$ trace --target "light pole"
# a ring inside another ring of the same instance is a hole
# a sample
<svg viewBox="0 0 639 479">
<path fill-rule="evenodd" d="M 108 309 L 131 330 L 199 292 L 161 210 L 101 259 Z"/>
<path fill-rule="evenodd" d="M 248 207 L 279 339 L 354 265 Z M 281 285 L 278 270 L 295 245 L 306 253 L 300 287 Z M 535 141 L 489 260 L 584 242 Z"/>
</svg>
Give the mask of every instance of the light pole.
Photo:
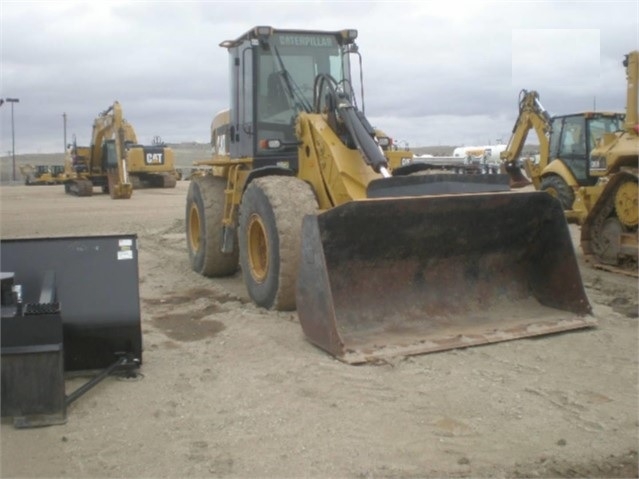
<svg viewBox="0 0 639 479">
<path fill-rule="evenodd" d="M 63 131 L 64 145 L 63 152 L 66 152 L 67 146 L 67 117 L 66 113 L 63 113 Z"/>
<path fill-rule="evenodd" d="M 12 180 L 16 182 L 16 173 L 15 152 L 15 139 L 14 116 L 14 104 L 19 102 L 19 98 L 6 98 L 5 101 L 11 103 L 11 118 L 12 140 Z"/>
</svg>

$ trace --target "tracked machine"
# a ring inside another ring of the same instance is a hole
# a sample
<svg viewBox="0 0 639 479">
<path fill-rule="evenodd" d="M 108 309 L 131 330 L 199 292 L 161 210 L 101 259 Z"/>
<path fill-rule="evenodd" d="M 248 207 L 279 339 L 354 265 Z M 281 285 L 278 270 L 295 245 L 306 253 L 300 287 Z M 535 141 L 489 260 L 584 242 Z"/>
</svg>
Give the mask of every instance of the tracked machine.
<svg viewBox="0 0 639 479">
<path fill-rule="evenodd" d="M 91 143 L 90 147 L 78 146 L 75 139 L 68 151 L 65 163 L 68 178 L 65 182 L 65 192 L 79 196 L 92 196 L 94 187 L 100 187 L 104 193 L 109 193 L 113 199 L 127 199 L 131 197 L 133 190 L 145 186 L 171 188 L 175 187 L 177 182 L 177 173 L 174 167 L 173 151 L 160 141 L 148 146 L 138 144 L 135 132 L 131 124 L 124 119 L 120 103 L 116 101 L 94 120 Z"/>
<path fill-rule="evenodd" d="M 542 192 L 511 192 L 507 175 L 422 174 L 417 163 L 389 167 L 389 137 L 368 122 L 364 113 L 363 88 L 355 89 L 350 69 L 363 71 L 354 30 L 328 31 L 286 30 L 259 25 L 236 39 L 220 43 L 230 55 L 230 108 L 218 114 L 213 121 L 213 157 L 197 164 L 204 169 L 192 178 L 186 200 L 186 239 L 192 270 L 209 277 L 233 276 L 240 268 L 249 297 L 257 306 L 275 310 L 295 310 L 307 340 L 341 360 L 353 364 L 547 334 L 593 326 L 591 308 L 584 290 L 565 218 L 558 200 Z"/>
</svg>

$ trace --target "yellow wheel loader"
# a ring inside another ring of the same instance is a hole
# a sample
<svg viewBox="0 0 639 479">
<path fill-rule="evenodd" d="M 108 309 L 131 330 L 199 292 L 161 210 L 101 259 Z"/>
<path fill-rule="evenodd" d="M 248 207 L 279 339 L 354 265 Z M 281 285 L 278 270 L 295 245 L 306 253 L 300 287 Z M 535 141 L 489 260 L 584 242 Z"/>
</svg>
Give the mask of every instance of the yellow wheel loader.
<svg viewBox="0 0 639 479">
<path fill-rule="evenodd" d="M 637 207 L 637 173 L 639 145 L 637 138 L 637 51 L 629 54 L 624 62 L 626 68 L 628 89 L 626 113 L 600 112 L 591 111 L 565 115 L 551 116 L 542 106 L 537 92 L 522 90 L 519 101 L 519 113 L 509 144 L 501 156 L 505 170 L 510 174 L 512 187 L 521 187 L 532 182 L 535 189 L 546 192 L 559 199 L 569 222 L 580 225 L 582 232 L 581 247 L 588 258 L 599 267 L 637 276 L 637 223 L 639 215 Z M 535 129 L 540 146 L 540 158 L 538 163 L 526 158 L 523 166 L 530 181 L 522 174 L 519 158 L 530 129 Z"/>
<path fill-rule="evenodd" d="M 177 182 L 177 173 L 174 167 L 173 151 L 159 140 L 148 146 L 138 144 L 136 134 L 131 124 L 124 119 L 120 103 L 116 101 L 95 119 L 93 127 L 91 147 L 78 146 L 75 138 L 72 146 L 67 152 L 65 164 L 68 178 L 65 182 L 65 192 L 79 196 L 92 196 L 94 186 L 100 186 L 103 192 L 107 192 L 115 199 L 127 199 L 131 197 L 133 189 L 145 187 L 153 187 L 174 188 Z"/>
<path fill-rule="evenodd" d="M 48 165 L 32 165 L 28 164 L 26 165 L 19 166 L 20 173 L 24 179 L 24 184 L 28 186 L 53 184 L 53 178 Z"/>
<path fill-rule="evenodd" d="M 296 310 L 302 329 L 308 340 L 341 360 L 353 364 L 558 332 L 592 326 L 591 308 L 584 291 L 567 225 L 558 201 L 543 192 L 511 192 L 507 175 L 422 174 L 418 164 L 389 167 L 388 137 L 365 119 L 362 90 L 356 92 L 351 79 L 351 58 L 359 59 L 360 80 L 362 67 L 356 43 L 357 30 L 325 31 L 287 30 L 258 25 L 238 38 L 220 43 L 230 53 L 231 107 L 215 116 L 212 126 L 213 158 L 196 164 L 204 168 L 192 178 L 186 200 L 186 238 L 191 267 L 198 273 L 212 277 L 234 275 L 240 268 L 247 291 L 255 305 L 274 310 Z"/>
</svg>

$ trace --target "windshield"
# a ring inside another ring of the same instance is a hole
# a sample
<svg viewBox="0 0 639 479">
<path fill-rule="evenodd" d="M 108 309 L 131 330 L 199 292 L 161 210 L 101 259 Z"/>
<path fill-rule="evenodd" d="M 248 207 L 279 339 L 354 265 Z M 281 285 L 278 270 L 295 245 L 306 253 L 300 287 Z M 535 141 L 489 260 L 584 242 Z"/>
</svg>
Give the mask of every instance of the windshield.
<svg viewBox="0 0 639 479">
<path fill-rule="evenodd" d="M 589 170 L 589 157 L 597 142 L 605 133 L 613 133 L 620 130 L 623 126 L 623 114 L 614 114 L 587 113 L 558 117 L 553 120 L 550 142 L 550 150 L 551 158 L 559 158 L 568 166 L 578 183 L 582 185 L 590 184 L 591 180 Z"/>
<path fill-rule="evenodd" d="M 275 33 L 270 41 L 270 48 L 259 48 L 257 67 L 257 126 L 259 139 L 277 139 L 293 141 L 295 117 L 299 111 L 308 110 L 313 103 L 313 88 L 315 77 L 319 74 L 329 74 L 338 81 L 348 78 L 349 67 L 348 56 L 342 54 L 342 50 L 335 36 L 331 34 L 305 33 Z"/>
<path fill-rule="evenodd" d="M 590 132 L 589 139 L 589 152 L 594 149 L 598 140 L 606 133 L 613 133 L 622 130 L 624 119 L 622 115 L 616 115 L 614 116 L 602 116 L 591 119 L 589 123 L 589 128 Z"/>
</svg>

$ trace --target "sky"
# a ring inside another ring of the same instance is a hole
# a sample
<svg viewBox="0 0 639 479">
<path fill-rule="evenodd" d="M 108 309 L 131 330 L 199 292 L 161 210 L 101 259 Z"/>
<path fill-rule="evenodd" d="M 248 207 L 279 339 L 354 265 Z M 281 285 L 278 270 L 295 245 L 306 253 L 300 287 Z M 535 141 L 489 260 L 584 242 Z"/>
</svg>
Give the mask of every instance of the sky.
<svg viewBox="0 0 639 479">
<path fill-rule="evenodd" d="M 156 135 L 168 143 L 209 142 L 211 120 L 216 113 L 229 106 L 228 77 L 228 51 L 218 45 L 223 41 L 237 38 L 257 24 L 279 28 L 329 30 L 358 29 L 358 47 L 363 59 L 364 112 L 371 123 L 399 142 L 413 147 L 443 145 L 462 146 L 507 143 L 517 116 L 517 101 L 521 89 L 538 91 L 543 105 L 552 115 L 588 110 L 625 111 L 626 81 L 622 61 L 625 54 L 639 48 L 639 0 L 539 1 L 435 0 L 407 1 L 185 1 L 0 1 L 0 98 L 18 98 L 19 102 L 0 105 L 0 157 L 14 150 L 16 154 L 62 152 L 75 135 L 79 144 L 90 144 L 93 119 L 117 100 L 121 104 L 124 117 L 134 126 L 140 143 L 150 144 Z"/>
</svg>

